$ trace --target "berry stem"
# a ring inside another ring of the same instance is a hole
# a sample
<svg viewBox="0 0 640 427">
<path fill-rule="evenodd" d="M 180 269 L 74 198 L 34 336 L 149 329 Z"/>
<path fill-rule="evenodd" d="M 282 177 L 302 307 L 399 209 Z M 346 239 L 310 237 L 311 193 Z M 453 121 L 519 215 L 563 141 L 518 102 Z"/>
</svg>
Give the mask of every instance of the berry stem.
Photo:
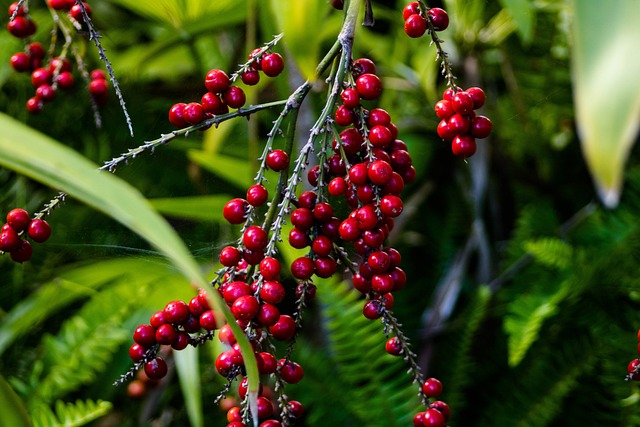
<svg viewBox="0 0 640 427">
<path fill-rule="evenodd" d="M 239 76 L 250 68 L 256 62 L 257 58 L 275 46 L 281 39 L 284 35 L 284 33 L 279 33 L 281 34 L 276 35 L 272 40 L 264 44 L 264 46 L 257 51 L 258 52 L 253 53 L 248 61 L 240 66 L 240 68 L 230 75 L 229 78 L 231 82 L 235 82 Z"/>
<path fill-rule="evenodd" d="M 24 0 L 19 0 L 17 3 L 16 7 L 9 20 L 10 22 L 14 20 L 15 19 L 19 12 L 20 8 L 24 7 L 24 11 L 28 11 L 28 5 L 26 5 L 24 4 L 28 1 Z"/>
<path fill-rule="evenodd" d="M 456 77 L 453 73 L 453 68 L 448 59 L 448 53 L 442 48 L 442 44 L 444 41 L 439 38 L 435 29 L 432 21 L 428 13 L 427 13 L 430 8 L 421 0 L 419 2 L 421 13 L 427 21 L 428 28 L 428 32 L 432 40 L 432 44 L 436 45 L 436 61 L 441 60 L 441 74 L 445 77 L 448 87 L 451 87 L 456 93 L 457 87 L 455 84 Z"/>
<path fill-rule="evenodd" d="M 81 10 L 84 22 L 87 26 L 89 33 L 89 40 L 93 42 L 98 50 L 99 56 L 104 63 L 110 79 L 112 83 L 125 117 L 126 121 L 131 137 L 135 136 L 134 135 L 131 119 L 127 110 L 123 95 L 121 91 L 112 66 L 106 55 L 105 51 L 100 42 L 100 36 L 95 29 L 85 7 L 82 0 L 76 0 L 76 4 L 78 4 Z"/>
</svg>

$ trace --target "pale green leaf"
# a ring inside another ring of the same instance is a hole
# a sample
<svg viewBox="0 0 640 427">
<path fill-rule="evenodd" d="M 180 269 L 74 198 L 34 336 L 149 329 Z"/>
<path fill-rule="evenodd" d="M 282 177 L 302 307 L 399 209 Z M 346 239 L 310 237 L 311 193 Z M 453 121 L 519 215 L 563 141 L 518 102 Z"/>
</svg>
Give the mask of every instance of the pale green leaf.
<svg viewBox="0 0 640 427">
<path fill-rule="evenodd" d="M 189 159 L 193 161 L 207 170 L 222 178 L 232 184 L 240 188 L 246 188 L 251 185 L 252 180 L 250 168 L 248 162 L 228 156 L 215 153 L 207 153 L 203 151 L 195 150 L 189 150 L 188 155 Z"/>
<path fill-rule="evenodd" d="M 189 419 L 192 427 L 203 427 L 203 411 L 201 397 L 201 388 L 198 353 L 198 350 L 193 347 L 188 347 L 183 350 L 173 353 L 177 372 Z"/>
<path fill-rule="evenodd" d="M 150 199 L 150 202 L 154 208 L 164 215 L 176 218 L 203 221 L 218 221 L 223 219 L 222 212 L 224 206 L 231 197 L 227 195 L 215 195 L 211 196 L 182 197 Z"/>
<path fill-rule="evenodd" d="M 500 2 L 511 17 L 515 25 L 516 30 L 523 43 L 527 44 L 532 40 L 535 20 L 534 10 L 530 0 L 500 0 Z"/>
<path fill-rule="evenodd" d="M 574 10 L 572 70 L 577 124 L 584 156 L 601 200 L 607 207 L 615 207 L 618 203 L 622 187 L 625 164 L 637 134 L 640 123 L 640 58 L 637 51 L 640 38 L 640 3 L 636 0 L 618 0 L 613 7 L 608 7 L 606 17 L 606 32 L 598 31 L 603 25 L 603 5 L 599 2 L 574 0 L 572 4 Z"/>
<path fill-rule="evenodd" d="M 4 426 L 19 427 L 30 427 L 32 424 L 24 404 L 18 396 L 6 381 L 2 375 L 0 375 L 0 425 Z"/>
</svg>

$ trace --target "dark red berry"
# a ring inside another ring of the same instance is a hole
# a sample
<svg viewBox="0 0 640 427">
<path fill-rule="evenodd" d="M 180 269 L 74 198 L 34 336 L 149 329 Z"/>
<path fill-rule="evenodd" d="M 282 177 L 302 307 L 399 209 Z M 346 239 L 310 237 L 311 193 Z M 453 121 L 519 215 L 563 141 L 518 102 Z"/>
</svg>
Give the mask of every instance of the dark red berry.
<svg viewBox="0 0 640 427">
<path fill-rule="evenodd" d="M 386 341 L 385 348 L 386 352 L 394 356 L 398 356 L 403 353 L 402 352 L 402 346 L 399 339 L 397 337 L 393 337 Z"/>
<path fill-rule="evenodd" d="M 309 238 L 306 231 L 294 227 L 290 232 L 288 240 L 290 245 L 294 248 L 301 249 L 309 245 Z"/>
<path fill-rule="evenodd" d="M 422 386 L 422 390 L 425 395 L 430 398 L 434 398 L 439 396 L 442 392 L 443 389 L 442 384 L 438 379 L 434 378 L 430 378 L 425 380 Z"/>
<path fill-rule="evenodd" d="M 18 233 L 13 228 L 9 227 L 4 227 L 0 233 L 0 251 L 7 252 L 11 252 L 17 249 L 20 245 L 22 241 Z"/>
<path fill-rule="evenodd" d="M 314 271 L 314 265 L 313 261 L 309 258 L 305 257 L 299 257 L 292 262 L 290 267 L 292 275 L 297 279 L 302 280 L 307 280 L 313 275 Z"/>
<path fill-rule="evenodd" d="M 241 259 L 242 259 L 242 255 L 238 249 L 231 246 L 227 246 L 221 250 L 219 256 L 219 260 L 222 265 L 226 267 L 231 267 L 236 266 Z"/>
<path fill-rule="evenodd" d="M 342 91 L 341 95 L 341 99 L 345 108 L 354 109 L 360 105 L 360 96 L 358 92 L 353 88 L 347 88 Z"/>
<path fill-rule="evenodd" d="M 108 82 L 104 79 L 95 79 L 97 80 L 92 80 L 89 85 L 89 91 L 92 95 L 97 97 L 104 96 L 108 91 Z"/>
<path fill-rule="evenodd" d="M 155 329 L 152 325 L 144 324 L 138 326 L 135 330 L 133 336 L 133 340 L 138 344 L 146 348 L 150 347 L 156 343 L 155 336 Z"/>
<path fill-rule="evenodd" d="M 50 237 L 51 233 L 51 229 L 49 225 L 45 220 L 39 219 L 35 219 L 31 221 L 28 227 L 28 236 L 34 241 L 40 243 L 44 242 Z"/>
<path fill-rule="evenodd" d="M 446 30 L 449 24 L 449 18 L 447 13 L 445 10 L 435 7 L 437 8 L 431 8 L 426 12 L 433 25 L 435 31 L 441 31 Z"/>
<path fill-rule="evenodd" d="M 476 144 L 475 140 L 472 136 L 466 135 L 459 135 L 454 137 L 452 143 L 452 151 L 455 155 L 459 157 L 466 158 L 471 156 L 475 153 L 476 149 Z"/>
<path fill-rule="evenodd" d="M 471 135 L 475 138 L 481 138 L 479 139 L 486 138 L 491 133 L 492 129 L 492 123 L 490 119 L 482 115 L 474 117 L 471 121 L 470 131 Z"/>
<path fill-rule="evenodd" d="M 259 269 L 260 273 L 266 281 L 277 279 L 279 277 L 281 268 L 280 263 L 277 259 L 270 257 L 266 257 L 260 262 Z"/>
<path fill-rule="evenodd" d="M 20 6 L 19 10 L 18 7 L 19 2 L 14 2 L 9 5 L 8 12 L 8 16 L 11 17 L 15 12 L 16 16 L 25 16 L 26 12 L 24 6 Z"/>
<path fill-rule="evenodd" d="M 291 316 L 287 315 L 280 315 L 276 323 L 269 327 L 269 331 L 276 340 L 281 341 L 287 341 L 291 339 L 295 335 L 296 329 L 295 320 Z"/>
<path fill-rule="evenodd" d="M 329 194 L 335 197 L 343 195 L 346 191 L 348 187 L 346 181 L 341 177 L 337 177 L 332 179 L 329 183 L 328 188 Z"/>
<path fill-rule="evenodd" d="M 177 103 L 172 106 L 169 111 L 168 115 L 170 123 L 173 125 L 180 128 L 188 126 L 183 114 L 184 110 L 187 104 L 183 103 Z"/>
<path fill-rule="evenodd" d="M 314 260 L 315 273 L 318 277 L 323 278 L 328 278 L 335 274 L 337 270 L 337 262 L 331 257 L 327 256 L 325 257 L 319 257 Z"/>
<path fill-rule="evenodd" d="M 242 71 L 241 78 L 242 82 L 247 85 L 250 86 L 256 85 L 259 81 L 260 80 L 260 76 L 259 71 L 253 68 L 249 68 L 249 69 L 243 72 Z"/>
<path fill-rule="evenodd" d="M 267 166 L 271 169 L 275 171 L 281 171 L 289 167 L 289 156 L 284 150 L 276 149 L 267 154 L 266 161 Z"/>
<path fill-rule="evenodd" d="M 227 74 L 222 70 L 218 69 L 211 69 L 207 74 L 205 78 L 205 85 L 208 91 L 215 93 L 220 94 L 224 92 L 229 88 L 231 83 L 229 78 Z"/>
<path fill-rule="evenodd" d="M 382 83 L 379 78 L 375 74 L 371 74 L 367 73 L 359 76 L 356 81 L 356 89 L 359 93 L 360 97 L 366 100 L 370 100 L 377 99 L 382 92 Z"/>
<path fill-rule="evenodd" d="M 363 308 L 363 315 L 367 318 L 371 320 L 379 319 L 382 315 L 383 305 L 379 300 L 371 300 L 366 302 Z"/>
<path fill-rule="evenodd" d="M 24 16 L 18 16 L 12 21 L 8 22 L 7 26 L 7 30 L 14 36 L 18 38 L 24 38 L 32 35 L 35 33 L 36 29 L 35 23 L 29 18 Z"/>
<path fill-rule="evenodd" d="M 386 148 L 393 140 L 391 132 L 386 126 L 380 125 L 375 125 L 370 129 L 369 136 L 369 140 L 374 147 L 379 148 Z"/>
<path fill-rule="evenodd" d="M 39 98 L 34 96 L 27 101 L 26 106 L 28 112 L 32 114 L 36 114 L 40 113 L 43 109 L 44 105 L 43 101 Z"/>
<path fill-rule="evenodd" d="M 183 110 L 183 117 L 185 121 L 189 124 L 194 125 L 201 123 L 205 118 L 205 112 L 201 104 L 193 102 L 186 105 Z"/>
<path fill-rule="evenodd" d="M 243 238 L 243 243 L 246 248 L 253 251 L 258 251 L 263 250 L 266 246 L 268 242 L 268 238 L 267 234 L 264 229 L 259 226 L 254 225 L 247 228 L 244 233 Z"/>
<path fill-rule="evenodd" d="M 84 21 L 84 17 L 83 15 L 81 6 L 78 4 L 76 4 L 71 7 L 70 12 L 70 16 L 77 21 L 81 23 L 85 22 Z M 90 7 L 86 2 L 82 2 L 82 3 L 87 14 L 90 18 L 92 15 L 92 11 Z"/>
<path fill-rule="evenodd" d="M 332 0 L 331 3 L 332 7 L 338 10 L 343 10 L 344 6 L 344 0 Z"/>
<path fill-rule="evenodd" d="M 168 370 L 166 362 L 159 356 L 144 364 L 144 370 L 149 379 L 153 380 L 157 380 L 161 379 L 166 375 Z"/>
<path fill-rule="evenodd" d="M 259 293 L 261 299 L 265 302 L 271 304 L 277 304 L 284 300 L 285 294 L 285 289 L 279 281 L 268 280 L 263 283 Z"/>
<path fill-rule="evenodd" d="M 164 309 L 164 316 L 167 323 L 181 324 L 186 321 L 190 313 L 188 305 L 184 301 L 178 300 L 167 303 Z"/>
<path fill-rule="evenodd" d="M 374 184 L 379 186 L 383 186 L 387 184 L 390 180 L 393 172 L 391 165 L 385 161 L 381 160 L 378 160 L 371 162 L 367 168 L 367 175 L 369 180 Z"/>
<path fill-rule="evenodd" d="M 248 321 L 255 317 L 259 311 L 260 305 L 257 299 L 252 295 L 244 295 L 235 300 L 231 307 L 231 310 L 236 319 Z"/>
<path fill-rule="evenodd" d="M 405 6 L 403 10 L 403 19 L 406 21 L 411 15 L 420 13 L 420 9 L 419 4 L 417 1 L 413 1 Z"/>
<path fill-rule="evenodd" d="M 223 94 L 223 98 L 225 103 L 231 108 L 237 108 L 235 109 L 241 108 L 245 104 L 246 100 L 246 96 L 244 92 L 240 87 L 236 86 L 230 86 Z"/>
<path fill-rule="evenodd" d="M 31 70 L 31 59 L 26 53 L 20 52 L 11 56 L 10 60 L 10 64 L 13 69 L 18 72 L 25 72 Z"/>
<path fill-rule="evenodd" d="M 51 85 L 45 84 L 40 86 L 36 89 L 36 96 L 44 102 L 48 102 L 53 101 L 56 97 L 56 92 Z"/>
<path fill-rule="evenodd" d="M 407 35 L 412 38 L 418 38 L 422 36 L 426 32 L 427 26 L 427 20 L 419 14 L 411 14 L 406 20 L 404 26 L 404 30 Z"/>
<path fill-rule="evenodd" d="M 455 112 L 464 115 L 468 114 L 472 112 L 474 108 L 474 102 L 472 97 L 467 92 L 461 91 L 457 91 L 453 96 L 451 102 L 453 108 Z"/>
<path fill-rule="evenodd" d="M 271 53 L 263 56 L 261 62 L 262 71 L 269 77 L 274 77 L 278 75 L 283 71 L 284 67 L 284 61 L 282 57 L 279 53 Z"/>
<path fill-rule="evenodd" d="M 223 209 L 223 216 L 229 223 L 234 224 L 239 224 L 243 223 L 246 219 L 247 212 L 248 206 L 248 202 L 244 199 L 239 198 L 235 198 L 228 201 L 225 205 Z"/>
<path fill-rule="evenodd" d="M 31 221 L 29 213 L 24 209 L 19 208 L 15 208 L 7 213 L 6 218 L 7 224 L 17 232 L 21 232 L 27 228 Z"/>
<path fill-rule="evenodd" d="M 138 362 L 144 359 L 146 351 L 146 348 L 137 343 L 135 343 L 130 346 L 129 351 L 129 355 L 133 362 Z"/>
<path fill-rule="evenodd" d="M 178 332 L 173 325 L 167 324 L 162 324 L 156 331 L 155 339 L 158 343 L 162 345 L 171 345 L 177 338 Z"/>
<path fill-rule="evenodd" d="M 422 423 L 424 427 L 444 427 L 445 421 L 443 414 L 435 408 L 430 408 L 425 411 Z"/>
<path fill-rule="evenodd" d="M 341 104 L 336 110 L 334 117 L 336 124 L 340 126 L 346 126 L 351 125 L 354 121 L 355 116 L 353 111 L 347 107 Z"/>
<path fill-rule="evenodd" d="M 32 72 L 31 78 L 33 87 L 38 87 L 45 84 L 52 84 L 52 73 L 48 69 L 44 68 L 38 68 Z"/>
<path fill-rule="evenodd" d="M 222 291 L 222 295 L 225 301 L 229 304 L 231 304 L 236 301 L 239 297 L 247 295 L 252 295 L 252 290 L 250 286 L 246 283 L 241 281 L 235 281 L 225 285 Z"/>
<path fill-rule="evenodd" d="M 32 247 L 30 243 L 25 240 L 21 240 L 16 248 L 11 251 L 10 254 L 11 259 L 15 262 L 21 263 L 27 261 L 31 258 L 32 254 Z"/>
<path fill-rule="evenodd" d="M 367 58 L 360 58 L 355 60 L 353 64 L 353 72 L 355 78 L 364 74 L 375 74 L 376 70 L 375 63 L 371 60 Z"/>
<path fill-rule="evenodd" d="M 205 310 L 199 317 L 199 322 L 201 327 L 206 330 L 211 331 L 216 329 L 218 324 L 215 314 L 214 310 Z"/>
<path fill-rule="evenodd" d="M 437 410 L 442 413 L 445 419 L 445 422 L 449 420 L 450 416 L 450 410 L 449 405 L 442 401 L 435 401 L 429 406 L 432 408 Z"/>
<path fill-rule="evenodd" d="M 281 359 L 277 362 L 280 368 L 280 372 L 282 379 L 286 382 L 290 384 L 294 384 L 299 382 L 304 376 L 304 372 L 302 368 L 298 363 L 289 360 Z"/>
<path fill-rule="evenodd" d="M 71 72 L 66 71 L 59 74 L 56 80 L 58 87 L 64 90 L 68 90 L 72 88 L 74 85 L 74 78 Z"/>
<path fill-rule="evenodd" d="M 393 195 L 389 194 L 382 197 L 380 204 L 380 209 L 383 214 L 389 217 L 395 218 L 401 214 L 403 210 L 403 203 L 400 197 Z"/>
<path fill-rule="evenodd" d="M 486 96 L 484 92 L 481 88 L 477 87 L 473 87 L 466 89 L 466 91 L 471 97 L 473 101 L 474 107 L 473 105 L 474 110 L 477 109 L 481 108 L 484 104 L 486 99 Z"/>
</svg>

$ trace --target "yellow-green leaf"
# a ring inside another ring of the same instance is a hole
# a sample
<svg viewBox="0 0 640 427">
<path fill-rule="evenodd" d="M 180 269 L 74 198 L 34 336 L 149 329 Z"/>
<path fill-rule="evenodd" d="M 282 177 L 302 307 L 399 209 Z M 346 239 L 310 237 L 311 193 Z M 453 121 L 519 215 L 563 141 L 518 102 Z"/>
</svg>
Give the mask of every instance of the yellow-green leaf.
<svg viewBox="0 0 640 427">
<path fill-rule="evenodd" d="M 0 374 L 0 425 L 4 426 L 19 427 L 28 427 L 33 426 L 31 422 L 24 404 L 15 392 Z"/>
<path fill-rule="evenodd" d="M 573 0 L 575 18 L 573 30 L 574 45 L 572 59 L 574 94 L 577 124 L 583 153 L 601 199 L 606 206 L 615 207 L 618 203 L 623 183 L 624 166 L 637 134 L 640 121 L 640 58 L 638 54 L 638 41 L 640 37 L 640 3 L 636 0 L 617 0 L 614 7 L 607 7 L 606 21 L 603 19 L 601 2 Z"/>
</svg>

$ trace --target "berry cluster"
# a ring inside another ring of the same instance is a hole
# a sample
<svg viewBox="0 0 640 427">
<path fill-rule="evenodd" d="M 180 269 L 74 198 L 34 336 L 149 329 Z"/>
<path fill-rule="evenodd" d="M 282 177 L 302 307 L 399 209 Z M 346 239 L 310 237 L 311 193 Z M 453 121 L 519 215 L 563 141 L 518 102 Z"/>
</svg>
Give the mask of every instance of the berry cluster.
<svg viewBox="0 0 640 427">
<path fill-rule="evenodd" d="M 448 88 L 444 91 L 443 98 L 435 104 L 435 113 L 441 120 L 437 127 L 437 133 L 444 141 L 451 141 L 451 147 L 454 155 L 465 158 L 472 156 L 476 150 L 476 138 L 486 138 L 492 131 L 492 121 L 484 115 L 476 115 L 474 111 L 485 104 L 485 93 L 480 87 L 472 87 L 465 90 Z"/>
<path fill-rule="evenodd" d="M 447 29 L 449 24 L 449 18 L 447 12 L 440 8 L 429 8 L 424 14 L 419 2 L 415 1 L 406 5 L 403 11 L 403 17 L 405 22 L 404 26 L 404 30 L 407 35 L 412 38 L 418 38 L 425 34 L 428 28 L 428 21 L 432 24 L 434 31 L 443 31 Z"/>
<path fill-rule="evenodd" d="M 39 218 L 31 219 L 30 215 L 25 209 L 17 208 L 10 211 L 6 217 L 6 222 L 0 229 L 0 252 L 5 253 L 9 253 L 12 260 L 20 263 L 30 260 L 32 253 L 32 245 L 25 237 L 27 237 L 34 242 L 39 243 L 45 242 L 50 237 L 51 231 L 49 224 L 44 220 Z"/>
<path fill-rule="evenodd" d="M 243 83 L 250 86 L 258 84 L 261 70 L 267 77 L 274 77 L 280 74 L 284 68 L 284 61 L 280 54 L 273 52 L 268 52 L 264 49 L 255 49 L 249 57 L 249 61 L 242 68 L 240 72 L 231 76 L 219 69 L 213 69 L 208 72 L 204 81 L 207 91 L 202 97 L 200 102 L 182 103 L 174 104 L 170 109 L 168 115 L 171 124 L 180 128 L 201 123 L 205 120 L 214 116 L 228 113 L 230 108 L 238 109 L 245 105 L 246 96 L 242 88 L 232 84 L 239 74 Z"/>
<path fill-rule="evenodd" d="M 25 73 L 31 73 L 31 81 L 36 93 L 26 103 L 27 111 L 33 114 L 38 114 L 43 110 L 44 104 L 52 101 L 56 98 L 58 89 L 66 91 L 71 90 L 74 86 L 75 82 L 70 61 L 66 57 L 66 52 L 60 56 L 54 57 L 45 63 L 46 52 L 42 44 L 38 42 L 33 42 L 26 45 L 25 51 L 13 54 L 10 59 L 11 66 L 16 72 Z M 21 38 L 28 38 L 35 33 L 36 27 L 23 6 L 17 7 L 18 3 L 12 3 L 9 8 L 9 15 L 14 18 L 8 22 L 7 28 L 12 35 Z M 69 19 L 78 26 L 84 21 L 81 6 L 74 0 L 48 0 L 48 4 L 51 9 L 58 11 L 67 11 Z M 91 74 L 91 81 L 89 85 L 89 91 L 95 101 L 99 105 L 105 104 L 108 87 L 106 80 L 106 74 L 100 70 L 94 70 Z M 82 3 L 89 17 L 92 12 L 88 4 Z"/>
<path fill-rule="evenodd" d="M 414 417 L 413 420 L 414 427 L 444 427 L 450 416 L 450 408 L 444 401 L 435 401 L 430 403 L 428 409 L 425 411 L 417 413 Z M 429 398 L 437 398 L 442 392 L 442 384 L 437 378 L 429 378 L 422 383 L 421 390 L 424 395 Z"/>
</svg>

